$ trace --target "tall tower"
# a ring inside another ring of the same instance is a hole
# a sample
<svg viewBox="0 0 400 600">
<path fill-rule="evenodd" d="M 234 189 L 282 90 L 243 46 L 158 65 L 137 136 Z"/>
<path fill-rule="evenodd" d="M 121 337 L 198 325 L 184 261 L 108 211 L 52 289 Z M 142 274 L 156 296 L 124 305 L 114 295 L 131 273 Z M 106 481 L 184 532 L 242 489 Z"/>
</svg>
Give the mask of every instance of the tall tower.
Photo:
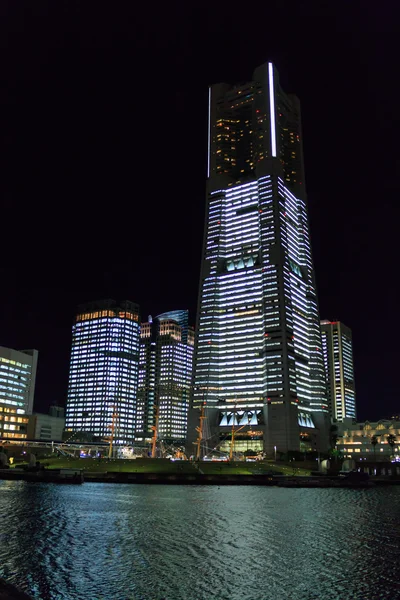
<svg viewBox="0 0 400 600">
<path fill-rule="evenodd" d="M 66 412 L 66 429 L 75 432 L 87 432 L 97 438 L 103 439 L 109 437 L 111 424 L 114 420 L 114 440 L 116 444 L 129 444 L 134 442 L 136 403 L 138 376 L 140 318 L 138 305 L 125 300 L 119 304 L 112 300 L 104 300 L 80 306 L 75 319 L 73 330 L 68 393 Z"/>
<path fill-rule="evenodd" d="M 321 325 L 322 343 L 327 386 L 329 412 L 332 418 L 341 422 L 344 418 L 356 418 L 355 385 L 354 376 L 352 340 L 352 333 L 350 328 L 338 321 L 322 320 Z"/>
<path fill-rule="evenodd" d="M 141 329 L 137 423 L 136 427 L 137 435 L 137 441 L 149 442 L 152 435 L 152 427 L 155 423 L 155 411 L 158 411 L 158 438 L 168 443 L 183 443 L 187 435 L 187 424 L 193 368 L 194 331 L 188 324 L 188 310 L 178 310 L 164 313 L 153 319 L 149 316 L 149 322 L 142 324 Z"/>
<path fill-rule="evenodd" d="M 218 84 L 209 88 L 208 161 L 207 202 L 199 297 L 194 375 L 193 412 L 205 401 L 208 411 L 210 428 L 217 444 L 227 437 L 232 426 L 240 425 L 239 449 L 262 449 L 267 452 L 299 450 L 301 439 L 308 439 L 310 447 L 326 449 L 327 406 L 316 290 L 310 242 L 304 175 L 300 108 L 298 98 L 284 93 L 279 84 L 278 73 L 271 62 L 257 68 L 251 82 L 233 86 Z"/>
</svg>

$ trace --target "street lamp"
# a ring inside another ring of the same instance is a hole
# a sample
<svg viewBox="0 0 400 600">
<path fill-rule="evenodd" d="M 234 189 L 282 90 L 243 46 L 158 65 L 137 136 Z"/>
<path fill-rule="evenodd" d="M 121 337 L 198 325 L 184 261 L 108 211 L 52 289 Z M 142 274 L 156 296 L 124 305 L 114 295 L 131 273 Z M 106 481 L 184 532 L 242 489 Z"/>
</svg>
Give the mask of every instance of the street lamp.
<svg viewBox="0 0 400 600">
<path fill-rule="evenodd" d="M 277 448 L 278 447 L 274 446 L 275 459 L 275 463 L 277 459 Z"/>
</svg>

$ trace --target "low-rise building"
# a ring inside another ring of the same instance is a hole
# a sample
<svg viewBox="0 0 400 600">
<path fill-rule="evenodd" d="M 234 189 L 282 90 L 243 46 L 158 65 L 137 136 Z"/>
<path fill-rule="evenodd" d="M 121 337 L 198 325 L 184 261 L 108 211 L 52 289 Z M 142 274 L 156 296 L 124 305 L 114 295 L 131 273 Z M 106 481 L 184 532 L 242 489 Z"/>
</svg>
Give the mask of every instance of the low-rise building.
<svg viewBox="0 0 400 600">
<path fill-rule="evenodd" d="M 34 396 L 36 373 L 38 354 L 38 350 L 26 350 L 20 351 L 4 347 L 0 347 L 0 439 L 27 439 L 27 432 L 28 416 L 32 411 Z"/>
<path fill-rule="evenodd" d="M 27 436 L 29 440 L 54 441 L 61 441 L 63 437 L 63 433 L 65 426 L 65 417 L 52 416 L 51 414 L 34 413 L 29 416 L 29 420 L 27 428 Z"/>
<path fill-rule="evenodd" d="M 29 418 L 22 410 L 0 405 L 0 440 L 17 439 L 27 439 L 27 427 Z"/>
<path fill-rule="evenodd" d="M 337 428 L 338 440 L 336 445 L 338 450 L 341 450 L 346 458 L 367 458 L 372 461 L 379 460 L 386 460 L 393 456 L 398 456 L 400 453 L 400 422 L 393 420 L 381 420 L 374 422 L 367 421 L 363 422 L 357 422 L 351 419 L 344 419 L 343 422 L 337 422 Z M 393 445 L 388 442 L 393 440 Z"/>
</svg>

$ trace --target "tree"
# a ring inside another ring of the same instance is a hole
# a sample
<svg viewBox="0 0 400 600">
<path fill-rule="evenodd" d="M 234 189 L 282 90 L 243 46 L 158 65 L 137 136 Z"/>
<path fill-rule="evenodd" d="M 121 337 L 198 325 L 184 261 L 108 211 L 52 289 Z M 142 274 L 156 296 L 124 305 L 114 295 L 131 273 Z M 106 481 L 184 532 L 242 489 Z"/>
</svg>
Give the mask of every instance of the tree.
<svg viewBox="0 0 400 600">
<path fill-rule="evenodd" d="M 372 435 L 370 439 L 370 442 L 372 446 L 373 444 L 374 458 L 374 462 L 376 462 L 376 446 L 378 443 L 378 439 L 376 435 Z"/>
<path fill-rule="evenodd" d="M 393 434 L 389 434 L 387 437 L 387 443 L 390 445 L 392 453 L 391 451 L 392 456 L 394 453 L 394 446 L 396 442 L 396 436 Z"/>
<path fill-rule="evenodd" d="M 343 454 L 341 450 L 339 449 L 334 448 L 330 450 L 329 455 L 332 458 L 334 458 L 336 463 L 340 460 L 343 459 Z"/>
<path fill-rule="evenodd" d="M 330 428 L 330 442 L 332 450 L 335 447 L 339 438 L 338 433 L 338 428 L 336 424 L 332 424 Z"/>
</svg>

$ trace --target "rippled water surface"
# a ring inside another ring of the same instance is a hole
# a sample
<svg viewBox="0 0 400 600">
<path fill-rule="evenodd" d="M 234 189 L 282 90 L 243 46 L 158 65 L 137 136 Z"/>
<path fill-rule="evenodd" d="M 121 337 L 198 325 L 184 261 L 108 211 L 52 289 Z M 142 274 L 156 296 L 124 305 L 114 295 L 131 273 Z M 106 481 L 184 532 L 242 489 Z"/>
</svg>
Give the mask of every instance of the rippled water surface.
<svg viewBox="0 0 400 600">
<path fill-rule="evenodd" d="M 90 484 L 71 486 L 0 481 L 0 575 L 40 600 L 162 600 L 337 600 L 341 599 L 376 600 L 400 598 L 400 487 L 359 490 L 331 489 L 293 489 L 250 487 L 222 487 Z"/>
</svg>

